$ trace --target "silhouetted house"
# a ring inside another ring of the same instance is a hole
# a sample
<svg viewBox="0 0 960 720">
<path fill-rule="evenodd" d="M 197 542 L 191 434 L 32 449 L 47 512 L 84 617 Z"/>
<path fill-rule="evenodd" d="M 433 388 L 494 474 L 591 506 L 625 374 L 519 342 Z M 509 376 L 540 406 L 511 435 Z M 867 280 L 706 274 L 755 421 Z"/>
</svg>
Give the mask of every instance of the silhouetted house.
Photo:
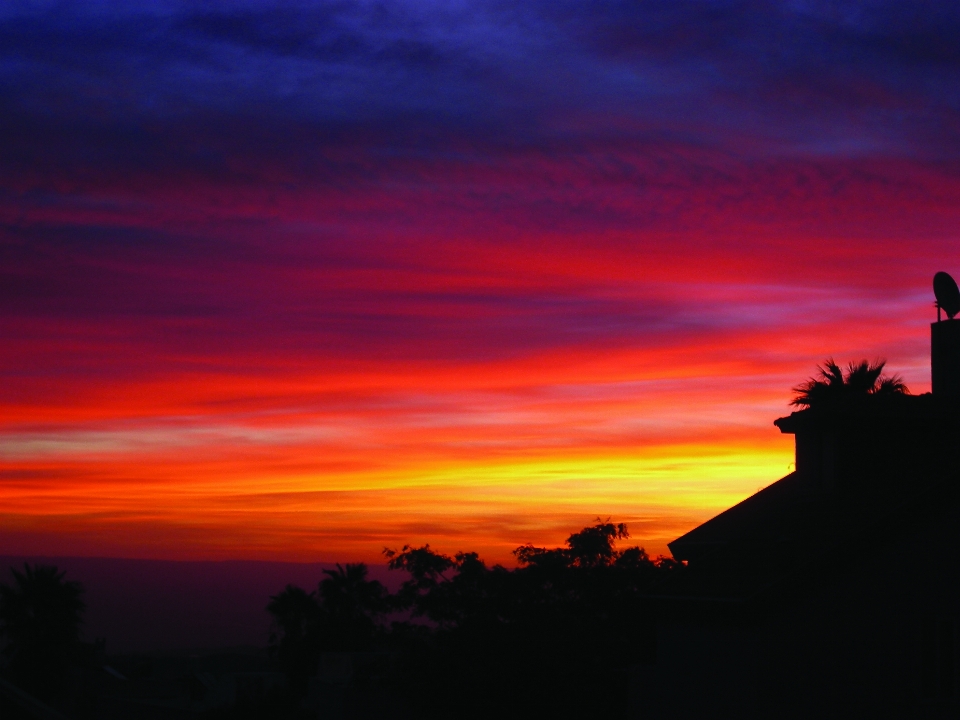
<svg viewBox="0 0 960 720">
<path fill-rule="evenodd" d="M 640 668 L 634 685 L 636 717 L 800 717 L 960 717 L 960 438 L 960 319 L 933 325 L 933 393 L 916 396 L 870 396 L 843 404 L 805 409 L 774 421 L 781 432 L 795 435 L 797 470 L 669 544 L 673 555 L 689 564 L 655 598 L 660 620 L 656 666 Z"/>
</svg>

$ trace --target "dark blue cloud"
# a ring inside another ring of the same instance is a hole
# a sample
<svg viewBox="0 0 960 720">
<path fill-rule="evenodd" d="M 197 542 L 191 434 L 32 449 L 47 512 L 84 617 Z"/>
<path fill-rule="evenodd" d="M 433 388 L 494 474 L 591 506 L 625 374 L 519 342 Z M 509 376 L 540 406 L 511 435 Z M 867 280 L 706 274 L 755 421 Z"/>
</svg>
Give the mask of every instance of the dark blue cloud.
<svg viewBox="0 0 960 720">
<path fill-rule="evenodd" d="M 123 138 L 125 125 L 217 118 L 231 127 L 242 117 L 281 135 L 291 123 L 333 133 L 345 127 L 395 127 L 484 139 L 538 142 L 571 132 L 571 115 L 578 134 L 610 132 L 604 119 L 616 118 L 618 132 L 670 130 L 716 144 L 737 128 L 783 150 L 855 152 L 871 147 L 890 152 L 956 152 L 956 123 L 960 93 L 960 12 L 952 4 L 842 3 L 678 2 L 530 2 L 519 7 L 493 0 L 473 3 L 373 2 L 205 4 L 161 3 L 145 6 L 58 4 L 22 12 L 8 8 L 0 22 L 0 83 L 4 110 L 10 122 L 39 115 L 69 126 L 85 120 Z"/>
<path fill-rule="evenodd" d="M 844 2 L 671 2 L 536 0 L 519 4 L 502 0 L 377 2 L 339 1 L 323 3 L 12 3 L 0 9 L 0 202 L 7 219 L 27 206 L 63 203 L 68 195 L 127 189 L 159 203 L 157 189 L 193 185 L 223 189 L 250 187 L 283 193 L 318 187 L 345 194 L 379 191 L 397 200 L 378 209 L 383 224 L 407 225 L 423 195 L 433 198 L 433 209 L 457 206 L 528 219 L 541 228 L 568 230 L 593 226 L 643 227 L 706 211 L 696 196 L 697 187 L 712 187 L 714 204 L 735 203 L 760 189 L 779 161 L 908 158 L 956 164 L 960 155 L 960 9 L 950 3 Z M 463 192 L 451 196 L 449 177 L 456 176 Z M 364 207 L 354 211 L 348 222 L 363 222 Z"/>
</svg>

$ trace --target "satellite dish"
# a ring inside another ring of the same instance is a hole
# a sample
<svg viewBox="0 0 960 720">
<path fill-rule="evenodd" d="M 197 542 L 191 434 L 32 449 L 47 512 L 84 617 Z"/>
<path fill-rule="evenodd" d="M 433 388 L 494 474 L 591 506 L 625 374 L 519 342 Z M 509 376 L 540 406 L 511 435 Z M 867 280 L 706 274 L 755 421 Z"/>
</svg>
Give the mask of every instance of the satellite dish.
<svg viewBox="0 0 960 720">
<path fill-rule="evenodd" d="M 933 286 L 938 308 L 942 309 L 951 321 L 960 311 L 960 291 L 954 279 L 947 273 L 942 271 L 936 273 L 933 280 Z"/>
</svg>

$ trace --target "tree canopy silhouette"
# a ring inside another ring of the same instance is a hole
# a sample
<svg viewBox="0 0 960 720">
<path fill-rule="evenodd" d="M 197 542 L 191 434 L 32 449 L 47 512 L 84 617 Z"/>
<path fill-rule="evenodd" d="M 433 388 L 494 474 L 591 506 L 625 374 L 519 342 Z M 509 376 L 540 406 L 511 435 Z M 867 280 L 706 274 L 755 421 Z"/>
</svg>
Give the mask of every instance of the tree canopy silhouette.
<svg viewBox="0 0 960 720">
<path fill-rule="evenodd" d="M 595 524 L 569 536 L 562 548 L 522 545 L 514 551 L 518 567 L 487 566 L 474 551 L 449 556 L 426 545 L 383 550 L 390 569 L 406 574 L 397 592 L 390 594 L 379 582 L 368 580 L 365 565 L 347 565 L 326 571 L 315 593 L 289 587 L 270 601 L 280 658 L 299 687 L 316 670 L 321 652 L 382 650 L 390 653 L 390 687 L 407 701 L 416 717 L 486 717 L 493 713 L 522 712 L 535 716 L 584 715 L 600 705 L 617 706 L 616 688 L 626 688 L 626 679 L 616 677 L 629 664 L 652 655 L 652 623 L 644 598 L 667 573 L 683 571 L 683 565 L 668 558 L 650 558 L 642 547 L 618 547 L 630 537 L 626 525 L 598 519 Z M 556 692 L 556 686 L 579 687 L 576 697 Z M 358 697 L 369 693 L 369 689 L 357 689 Z"/>
<path fill-rule="evenodd" d="M 567 547 L 548 550 L 527 544 L 518 548 L 513 552 L 521 565 L 555 564 L 568 567 L 597 567 L 610 564 L 616 561 L 620 554 L 615 549 L 615 541 L 628 538 L 629 534 L 625 523 L 615 524 L 597 519 L 597 524 L 570 535 L 566 541 Z"/>
<path fill-rule="evenodd" d="M 887 376 L 882 373 L 887 361 L 879 360 L 872 362 L 863 359 L 858 363 L 850 362 L 845 371 L 832 358 L 825 361 L 823 365 L 817 367 L 817 374 L 792 389 L 796 395 L 790 404 L 804 408 L 830 406 L 862 400 L 871 396 L 891 396 L 908 394 L 908 389 L 900 375 Z"/>
<path fill-rule="evenodd" d="M 649 655 L 653 637 L 649 614 L 644 611 L 644 596 L 664 574 L 681 569 L 681 565 L 665 558 L 651 559 L 641 547 L 618 548 L 617 543 L 630 537 L 626 525 L 598 519 L 595 524 L 569 536 L 564 547 L 547 548 L 526 544 L 514 550 L 518 568 L 487 567 L 475 553 L 458 553 L 450 558 L 426 546 L 386 552 L 391 568 L 405 570 L 411 574 L 395 597 L 399 607 L 430 621 L 432 630 L 416 651 L 410 654 L 402 684 L 419 717 L 444 716 L 446 709 L 470 697 L 474 707 L 460 715 L 481 717 L 506 713 L 559 717 L 584 716 L 600 706 L 615 708 L 621 700 L 616 690 L 627 685 L 616 675 L 628 664 Z M 557 687 L 578 687 L 575 696 L 557 691 Z"/>
</svg>

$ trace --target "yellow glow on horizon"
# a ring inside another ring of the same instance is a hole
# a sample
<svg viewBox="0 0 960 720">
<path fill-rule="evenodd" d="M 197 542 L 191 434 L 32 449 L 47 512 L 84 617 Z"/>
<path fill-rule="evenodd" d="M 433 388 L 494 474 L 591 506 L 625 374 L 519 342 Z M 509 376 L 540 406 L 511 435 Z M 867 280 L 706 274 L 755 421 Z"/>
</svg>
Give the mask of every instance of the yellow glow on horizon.
<svg viewBox="0 0 960 720">
<path fill-rule="evenodd" d="M 147 464 L 132 458 L 99 458 L 47 467 L 43 474 L 60 475 L 57 484 L 23 482 L 4 486 L 3 497 L 6 518 L 5 529 L 24 536 L 56 527 L 65 542 L 51 545 L 62 552 L 65 545 L 82 554 L 103 554 L 102 548 L 129 533 L 140 534 L 140 541 L 125 540 L 135 556 L 300 559 L 358 559 L 377 563 L 382 546 L 429 542 L 447 551 L 478 548 L 490 562 L 511 562 L 510 550 L 526 541 L 559 545 L 567 535 L 601 515 L 634 524 L 634 540 L 656 553 L 667 553 L 665 542 L 788 473 L 792 455 L 791 438 L 774 435 L 775 442 L 733 445 L 684 443 L 635 449 L 567 449 L 530 458 L 459 459 L 435 460 L 421 467 L 395 466 L 368 472 L 319 473 L 296 465 L 276 472 L 265 466 L 168 456 Z M 351 537 L 358 525 L 365 527 L 372 538 Z M 184 536 L 190 537 L 196 547 L 184 547 Z"/>
</svg>

